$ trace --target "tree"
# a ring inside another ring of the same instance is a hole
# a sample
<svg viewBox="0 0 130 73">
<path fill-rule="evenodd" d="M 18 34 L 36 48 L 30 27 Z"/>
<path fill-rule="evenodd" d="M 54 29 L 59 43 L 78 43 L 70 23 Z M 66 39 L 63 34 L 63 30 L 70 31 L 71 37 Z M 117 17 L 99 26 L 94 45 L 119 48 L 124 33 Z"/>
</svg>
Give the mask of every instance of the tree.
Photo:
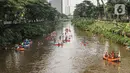
<svg viewBox="0 0 130 73">
<path fill-rule="evenodd" d="M 92 18 L 96 16 L 96 7 L 91 1 L 85 0 L 83 2 L 77 5 L 76 4 L 76 9 L 74 11 L 74 17 L 83 17 Z"/>
</svg>

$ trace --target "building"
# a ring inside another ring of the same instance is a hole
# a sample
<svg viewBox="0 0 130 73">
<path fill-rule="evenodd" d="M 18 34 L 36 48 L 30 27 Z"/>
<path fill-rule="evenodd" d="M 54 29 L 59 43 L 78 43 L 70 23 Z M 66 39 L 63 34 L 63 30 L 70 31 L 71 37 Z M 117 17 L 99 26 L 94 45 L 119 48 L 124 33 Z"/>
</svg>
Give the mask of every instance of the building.
<svg viewBox="0 0 130 73">
<path fill-rule="evenodd" d="M 61 13 L 63 13 L 63 0 L 49 0 L 49 3 L 51 3 L 51 6 L 55 8 L 57 8 L 55 9 Z"/>
<path fill-rule="evenodd" d="M 67 15 L 68 15 L 72 14 L 70 12 L 71 9 L 70 4 L 70 0 L 64 0 L 63 4 L 64 8 L 64 9 L 63 13 Z"/>
<path fill-rule="evenodd" d="M 48 2 L 52 4 L 50 5 L 55 8 L 57 9 L 55 10 L 57 10 L 61 13 L 63 13 L 67 15 L 71 15 L 72 11 L 71 8 L 72 10 L 71 4 L 71 0 L 48 0 Z"/>
</svg>

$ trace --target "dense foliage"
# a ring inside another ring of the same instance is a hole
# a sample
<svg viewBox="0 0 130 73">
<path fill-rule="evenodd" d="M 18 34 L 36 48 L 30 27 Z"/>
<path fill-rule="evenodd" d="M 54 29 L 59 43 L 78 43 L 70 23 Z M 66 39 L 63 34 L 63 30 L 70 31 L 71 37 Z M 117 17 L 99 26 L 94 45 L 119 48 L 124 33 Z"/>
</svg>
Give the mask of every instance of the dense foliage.
<svg viewBox="0 0 130 73">
<path fill-rule="evenodd" d="M 130 29 L 129 31 L 130 25 L 127 23 L 121 23 L 114 25 L 116 24 L 108 21 L 104 22 L 106 21 L 96 21 L 90 20 L 83 18 L 78 19 L 80 18 L 76 19 L 74 19 L 72 20 L 73 24 L 81 29 L 94 33 L 98 34 L 102 34 L 104 36 L 109 39 L 111 39 L 115 42 L 116 42 L 126 45 L 130 45 L 130 37 L 129 39 L 130 35 Z"/>
<path fill-rule="evenodd" d="M 90 2 L 92 1 L 83 1 L 83 2 L 77 5 L 76 4 L 76 8 L 74 12 L 74 16 L 75 18 L 78 17 L 82 17 L 95 18 L 95 17 L 97 14 L 96 13 L 97 9 L 95 5 L 92 5 L 94 4 Z"/>
<path fill-rule="evenodd" d="M 118 42 L 119 42 L 126 45 L 130 45 L 130 27 L 129 23 L 125 23 L 125 22 L 130 20 L 130 2 L 125 0 L 119 0 L 113 1 L 115 0 L 108 0 L 105 4 L 103 0 L 101 0 L 102 4 L 100 4 L 100 0 L 97 0 L 97 6 L 93 5 L 90 0 L 84 0 L 83 2 L 77 5 L 75 10 L 74 13 L 74 19 L 72 20 L 73 24 L 81 29 L 89 31 L 97 34 L 101 34 L 106 37 L 113 40 L 113 41 Z M 119 18 L 115 13 L 114 15 L 114 10 L 115 4 L 124 4 L 126 7 L 126 11 L 124 15 L 119 15 Z M 102 21 L 102 20 L 106 20 L 107 21 Z M 119 22 L 116 21 L 121 21 Z M 92 20 L 93 19 L 95 20 Z M 111 21 L 108 21 L 109 20 Z"/>
<path fill-rule="evenodd" d="M 50 5 L 46 0 L 2 0 L 4 1 L 0 1 L 0 47 L 4 47 L 8 45 L 8 44 L 15 43 L 21 43 L 19 42 L 26 38 L 32 38 L 32 37 L 40 35 L 49 33 L 50 32 L 55 28 L 57 20 L 61 18 L 66 18 L 68 17 L 64 14 L 60 14 L 55 8 L 51 7 L 51 3 Z"/>
<path fill-rule="evenodd" d="M 52 6 L 44 0 L 39 1 L 41 0 L 4 0 L 6 1 L 1 1 L 0 4 L 1 5 L 0 8 L 1 13 L 0 18 L 0 20 L 5 21 L 12 21 L 13 24 L 14 21 L 21 22 L 27 22 L 31 21 L 31 22 L 43 20 L 54 20 L 59 17 L 60 13 L 54 8 L 50 7 Z"/>
<path fill-rule="evenodd" d="M 97 0 L 97 6 L 93 4 L 90 0 L 85 0 L 81 3 L 76 5 L 76 8 L 74 12 L 74 16 L 75 18 L 79 17 L 83 17 L 92 18 L 103 20 L 114 20 L 115 19 L 116 20 L 118 18 L 116 14 L 114 14 L 114 10 L 115 4 L 124 4 L 126 7 L 126 11 L 124 15 L 119 15 L 119 20 L 117 21 L 128 21 L 128 17 L 130 20 L 129 16 L 130 18 L 129 14 L 130 16 L 130 7 L 129 9 L 130 5 L 130 2 L 125 0 L 117 0 L 113 2 L 113 0 L 108 0 L 105 4 L 103 0 L 101 0 L 102 4 L 101 5 L 100 0 Z"/>
<path fill-rule="evenodd" d="M 58 22 L 53 21 L 51 22 L 47 21 L 49 22 L 43 22 L 31 23 L 21 24 L 13 26 L 9 26 L 11 27 L 5 29 L 0 35 L 0 47 L 5 47 L 13 43 L 13 44 L 18 43 L 20 43 L 23 39 L 27 38 L 31 38 L 39 36 L 45 35 L 53 31 L 54 30 L 57 23 Z"/>
</svg>

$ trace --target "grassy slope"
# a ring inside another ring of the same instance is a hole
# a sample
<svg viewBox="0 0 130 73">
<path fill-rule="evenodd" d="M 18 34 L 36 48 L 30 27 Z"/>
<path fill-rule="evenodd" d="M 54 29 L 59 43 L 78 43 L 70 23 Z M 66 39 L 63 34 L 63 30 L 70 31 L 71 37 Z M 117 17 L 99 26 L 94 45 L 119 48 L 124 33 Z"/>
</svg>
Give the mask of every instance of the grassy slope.
<svg viewBox="0 0 130 73">
<path fill-rule="evenodd" d="M 126 28 L 127 23 L 122 23 L 124 24 L 120 23 L 117 23 L 119 24 L 115 25 L 115 23 L 106 21 L 95 21 L 83 19 L 75 19 L 71 21 L 73 22 L 73 24 L 78 27 L 84 30 L 87 30 L 91 32 L 104 35 L 106 38 L 111 39 L 116 42 L 126 45 L 126 44 L 129 45 L 130 45 L 130 38 L 129 38 L 126 36 L 120 34 L 118 33 L 122 33 L 122 32 L 127 30 L 125 30 Z M 117 26 L 118 25 L 124 26 L 125 27 L 121 27 Z"/>
</svg>

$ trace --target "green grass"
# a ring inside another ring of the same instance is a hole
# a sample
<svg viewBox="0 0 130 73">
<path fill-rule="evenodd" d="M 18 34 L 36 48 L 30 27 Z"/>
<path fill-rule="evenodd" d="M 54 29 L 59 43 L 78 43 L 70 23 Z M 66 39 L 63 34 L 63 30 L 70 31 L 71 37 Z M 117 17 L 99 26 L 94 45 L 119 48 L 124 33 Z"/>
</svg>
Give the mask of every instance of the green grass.
<svg viewBox="0 0 130 73">
<path fill-rule="evenodd" d="M 72 22 L 73 24 L 81 29 L 89 31 L 93 33 L 99 34 L 103 34 L 104 36 L 105 37 L 114 41 L 115 42 L 123 44 L 127 45 L 126 44 L 130 45 L 130 38 L 126 36 L 127 35 L 125 34 L 130 32 L 130 28 L 129 30 L 130 27 L 128 23 L 119 23 L 117 24 L 113 22 L 105 21 L 98 21 L 90 20 L 83 18 L 79 18 L 77 19 L 73 19 Z"/>
</svg>

